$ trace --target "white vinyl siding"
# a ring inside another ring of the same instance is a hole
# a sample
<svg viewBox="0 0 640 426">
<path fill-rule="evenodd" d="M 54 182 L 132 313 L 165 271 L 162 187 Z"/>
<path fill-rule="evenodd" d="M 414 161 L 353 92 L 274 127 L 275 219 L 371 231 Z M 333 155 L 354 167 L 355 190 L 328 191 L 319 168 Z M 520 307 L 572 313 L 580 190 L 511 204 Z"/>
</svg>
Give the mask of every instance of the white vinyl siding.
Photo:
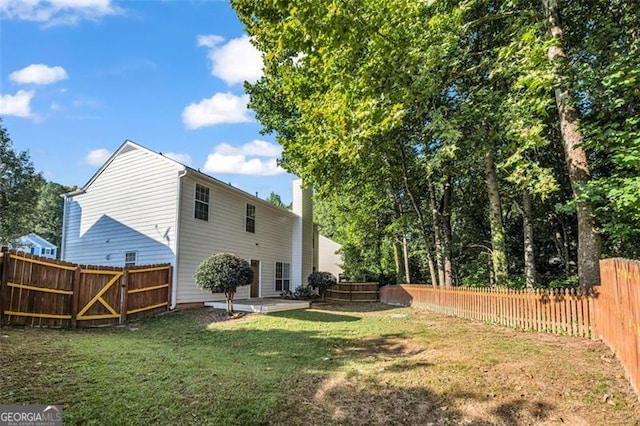
<svg viewBox="0 0 640 426">
<path fill-rule="evenodd" d="M 221 182 L 213 182 L 195 172 L 190 172 L 182 179 L 182 207 L 179 239 L 179 245 L 177 303 L 183 303 L 224 300 L 224 294 L 220 293 L 213 294 L 197 287 L 193 278 L 195 270 L 202 260 L 214 253 L 227 252 L 236 254 L 247 260 L 253 259 L 261 261 L 261 297 L 276 297 L 280 295 L 275 290 L 275 262 L 291 262 L 292 244 L 292 227 L 297 218 L 293 213 L 276 207 Z M 210 210 L 209 222 L 193 218 L 194 189 L 196 184 L 210 186 L 210 203 L 216 207 Z M 254 205 L 256 217 L 260 219 L 259 233 L 245 232 L 246 222 L 246 211 L 247 203 Z M 238 287 L 235 299 L 239 300 L 249 298 L 250 286 Z"/>
<path fill-rule="evenodd" d="M 292 271 L 291 269 L 292 291 L 298 286 L 306 283 L 309 276 L 317 265 L 314 264 L 314 250 L 313 238 L 314 234 L 312 192 L 311 188 L 300 188 L 301 181 L 296 179 L 293 183 L 293 213 L 298 214 L 293 230 Z"/>
<path fill-rule="evenodd" d="M 179 172 L 185 168 L 181 165 L 147 150 L 126 144 L 112 161 L 90 184 L 84 193 L 69 197 L 66 201 L 64 260 L 84 264 L 122 266 L 125 262 L 125 251 L 136 251 L 138 264 L 175 262 L 176 238 L 177 182 Z"/>
</svg>

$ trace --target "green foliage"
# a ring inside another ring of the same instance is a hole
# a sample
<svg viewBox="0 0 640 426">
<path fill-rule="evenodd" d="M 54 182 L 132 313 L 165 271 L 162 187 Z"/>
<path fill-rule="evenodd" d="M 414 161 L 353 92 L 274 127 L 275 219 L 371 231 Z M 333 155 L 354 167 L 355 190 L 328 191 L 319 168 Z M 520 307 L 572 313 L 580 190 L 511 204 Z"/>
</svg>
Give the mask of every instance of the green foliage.
<svg viewBox="0 0 640 426">
<path fill-rule="evenodd" d="M 227 299 L 227 309 L 229 314 L 233 313 L 232 303 L 234 294 L 238 286 L 249 285 L 253 279 L 253 271 L 249 262 L 242 258 L 234 254 L 228 253 L 217 253 L 203 260 L 196 269 L 194 276 L 196 283 L 200 288 L 209 290 L 212 292 L 224 292 Z"/>
<path fill-rule="evenodd" d="M 568 278 L 564 279 L 556 279 L 551 281 L 547 284 L 547 288 L 555 289 L 556 288 L 578 288 L 579 284 L 577 275 L 573 275 Z"/>
<path fill-rule="evenodd" d="M 272 191 L 266 199 L 266 201 L 278 207 L 286 209 L 291 209 L 291 204 L 287 205 L 284 204 L 281 199 L 280 195 Z"/>
<path fill-rule="evenodd" d="M 312 300 L 317 298 L 318 294 L 309 286 L 298 286 L 294 292 L 288 291 L 283 291 L 280 295 L 280 297 L 285 299 L 302 300 Z"/>
<path fill-rule="evenodd" d="M 325 290 L 337 283 L 337 279 L 329 272 L 320 271 L 316 271 L 311 273 L 308 277 L 307 281 L 309 286 L 314 289 L 318 289 L 320 296 L 324 297 Z"/>
<path fill-rule="evenodd" d="M 523 271 L 522 212 L 517 207 L 524 190 L 532 196 L 534 248 L 541 285 L 575 273 L 577 250 L 576 202 L 594 204 L 605 238 L 605 253 L 640 257 L 640 180 L 640 140 L 638 114 L 640 106 L 639 3 L 620 0 L 565 1 L 559 9 L 568 61 L 549 61 L 548 52 L 555 40 L 550 36 L 543 2 L 529 0 L 449 2 L 318 0 L 268 3 L 249 0 L 233 0 L 234 7 L 256 46 L 265 53 L 264 77 L 246 89 L 265 132 L 273 132 L 283 148 L 282 166 L 317 188 L 316 219 L 325 234 L 342 244 L 345 273 L 354 278 L 367 274 L 405 277 L 405 262 L 413 280 L 437 282 L 447 256 L 453 265 L 453 276 L 457 285 L 491 285 L 488 255 L 500 267 L 500 281 L 508 268 L 512 286 L 519 286 Z M 568 87 L 578 109 L 593 180 L 583 188 L 580 201 L 574 198 L 565 161 L 555 89 Z M 501 205 L 504 230 L 491 226 L 483 163 L 486 153 L 494 153 L 498 187 L 497 204 Z M 453 186 L 453 201 L 447 199 L 446 184 Z"/>
<path fill-rule="evenodd" d="M 17 152 L 13 149 L 11 140 L 7 131 L 0 122 L 0 246 L 9 243 L 33 230 L 32 223 L 37 212 L 36 207 L 40 188 L 44 181 L 41 175 L 35 172 L 33 165 L 27 152 Z"/>
<path fill-rule="evenodd" d="M 53 182 L 46 182 L 41 187 L 39 192 L 38 201 L 35 207 L 35 214 L 33 219 L 32 228 L 33 232 L 41 236 L 58 247 L 61 247 L 62 237 L 63 215 L 63 208 L 64 200 L 61 195 L 73 191 L 76 187 L 69 187 Z"/>
</svg>

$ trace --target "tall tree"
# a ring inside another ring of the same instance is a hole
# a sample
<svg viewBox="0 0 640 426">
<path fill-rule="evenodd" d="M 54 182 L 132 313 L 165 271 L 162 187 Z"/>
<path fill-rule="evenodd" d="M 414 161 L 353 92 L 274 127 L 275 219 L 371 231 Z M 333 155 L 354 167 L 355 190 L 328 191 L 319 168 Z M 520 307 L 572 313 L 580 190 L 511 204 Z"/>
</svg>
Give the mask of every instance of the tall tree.
<svg viewBox="0 0 640 426">
<path fill-rule="evenodd" d="M 41 175 L 36 173 L 30 159 L 28 152 L 17 152 L 13 149 L 11 140 L 7 131 L 0 122 L 0 246 L 9 243 L 31 231 L 32 220 L 36 211 L 39 190 L 44 181 Z"/>
<path fill-rule="evenodd" d="M 607 215 L 606 229 L 620 247 L 629 247 L 633 237 L 633 217 L 640 217 L 640 197 L 633 194 L 638 158 L 634 153 L 638 104 L 635 90 L 637 64 L 632 53 L 637 51 L 637 8 L 631 0 L 564 1 L 571 37 L 563 55 L 571 55 L 571 67 L 562 54 L 548 60 L 549 45 L 564 48 L 559 39 L 551 40 L 546 10 L 540 0 L 488 0 L 417 2 L 409 0 L 372 0 L 264 2 L 233 0 L 233 5 L 258 48 L 264 53 L 264 78 L 247 88 L 253 107 L 266 132 L 276 132 L 276 138 L 283 146 L 282 166 L 306 179 L 324 194 L 334 193 L 341 208 L 351 209 L 350 204 L 360 201 L 379 207 L 386 219 L 372 222 L 377 210 L 363 208 L 344 216 L 344 228 L 357 229 L 345 250 L 361 254 L 368 265 L 383 268 L 388 256 L 393 271 L 401 273 L 399 241 L 405 238 L 412 275 L 418 258 L 434 284 L 487 282 L 490 269 L 502 284 L 517 285 L 519 273 L 523 282 L 544 284 L 574 272 L 578 250 L 582 275 L 590 275 L 583 259 L 590 253 L 597 263 L 597 251 L 583 232 L 585 221 L 593 217 L 593 210 L 585 216 L 583 207 L 599 198 L 597 213 Z M 590 119 L 590 124 L 607 126 L 615 115 L 614 145 L 592 135 L 566 149 L 567 121 L 577 126 L 575 111 Z M 595 161 L 600 190 L 576 179 L 576 172 L 590 171 L 577 155 L 582 148 L 585 162 L 598 150 L 584 150 L 593 141 L 604 148 L 605 156 L 615 148 L 616 161 Z M 580 85 L 598 80 L 574 65 L 590 61 L 607 71 L 597 92 Z M 606 22 L 621 23 L 602 30 L 588 15 L 599 8 L 612 11 Z M 375 244 L 376 250 L 363 250 L 355 235 Z M 613 54 L 604 53 L 608 33 L 614 36 Z M 616 228 L 613 216 L 626 211 L 623 228 Z M 605 203 L 601 199 L 618 196 L 620 201 Z M 559 104 L 555 101 L 558 88 L 564 89 Z M 606 103 L 608 90 L 619 95 Z M 513 215 L 512 205 L 518 205 L 522 214 Z M 557 147 L 565 147 L 559 164 Z M 558 232 L 549 232 L 544 226 L 553 226 Z M 386 199 L 384 209 L 376 198 Z"/>
<path fill-rule="evenodd" d="M 289 209 L 292 207 L 289 205 L 285 205 L 282 201 L 280 195 L 272 191 L 266 199 L 266 201 L 276 206 L 287 209 Z"/>
<path fill-rule="evenodd" d="M 563 42 L 563 30 L 557 0 L 543 0 L 545 11 L 548 17 L 550 34 L 554 43 L 549 49 L 549 59 L 555 63 L 556 81 L 555 96 L 566 162 L 577 209 L 578 229 L 578 274 L 581 289 L 587 290 L 600 283 L 599 261 L 601 253 L 601 243 L 599 231 L 596 222 L 594 209 L 592 203 L 583 195 L 584 187 L 590 182 L 590 173 L 582 134 L 579 124 L 579 114 L 574 101 L 571 97 L 571 87 L 569 66 Z"/>
<path fill-rule="evenodd" d="M 76 187 L 69 187 L 53 182 L 46 182 L 40 188 L 38 196 L 38 201 L 35 206 L 35 212 L 32 223 L 31 230 L 58 247 L 60 247 L 62 238 L 63 208 L 64 201 L 60 195 L 73 191 Z"/>
</svg>

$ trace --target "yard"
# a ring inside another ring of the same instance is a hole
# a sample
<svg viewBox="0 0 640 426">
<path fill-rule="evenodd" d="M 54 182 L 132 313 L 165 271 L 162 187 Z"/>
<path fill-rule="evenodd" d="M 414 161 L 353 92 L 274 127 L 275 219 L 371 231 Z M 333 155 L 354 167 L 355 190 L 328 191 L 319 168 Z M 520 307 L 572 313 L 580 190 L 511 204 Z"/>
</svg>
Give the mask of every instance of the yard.
<svg viewBox="0 0 640 426">
<path fill-rule="evenodd" d="M 88 425 L 197 424 L 308 424 L 532 425 L 640 425 L 640 406 L 617 361 L 603 344 L 586 340 L 529 333 L 429 313 L 379 305 L 320 305 L 315 309 L 267 315 L 248 315 L 231 321 L 217 322 L 217 312 L 204 309 L 174 313 L 124 327 L 69 331 L 47 329 L 3 328 L 0 334 L 0 403 L 64 404 L 64 424 Z"/>
</svg>

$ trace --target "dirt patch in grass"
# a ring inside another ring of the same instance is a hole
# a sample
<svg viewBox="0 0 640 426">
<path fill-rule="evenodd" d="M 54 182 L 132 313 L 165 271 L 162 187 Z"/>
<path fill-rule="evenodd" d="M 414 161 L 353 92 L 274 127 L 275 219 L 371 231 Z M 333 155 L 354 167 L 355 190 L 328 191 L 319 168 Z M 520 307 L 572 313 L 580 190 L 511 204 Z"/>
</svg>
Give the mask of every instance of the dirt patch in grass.
<svg viewBox="0 0 640 426">
<path fill-rule="evenodd" d="M 197 309 L 192 309 L 181 311 L 181 315 L 191 318 L 200 326 L 213 324 L 214 323 L 235 323 L 241 320 L 247 320 L 250 314 L 243 312 L 236 312 L 232 315 L 228 315 L 227 311 L 223 309 L 203 308 L 199 308 Z"/>
<path fill-rule="evenodd" d="M 70 331 L 10 327 L 0 332 L 0 356 L 0 404 L 64 404 L 65 424 L 92 424 L 391 425 L 605 425 L 640 426 L 640 405 L 616 359 L 602 343 L 576 338 L 530 333 L 403 308 L 363 303 L 359 304 L 314 304 L 314 309 L 264 315 L 254 314 L 239 315 L 229 321 L 225 311 L 208 308 L 176 312 L 123 327 Z"/>
<path fill-rule="evenodd" d="M 334 356 L 349 358 L 340 371 L 325 377 L 309 377 L 295 382 L 290 393 L 294 399 L 273 419 L 273 424 L 321 424 L 491 425 L 640 425 L 640 405 L 614 356 L 602 343 L 582 339 L 525 332 L 412 310 L 375 311 L 373 305 L 321 306 L 328 311 L 350 312 L 377 320 L 405 323 L 405 334 L 380 338 L 353 339 L 353 344 L 334 349 Z"/>
</svg>

